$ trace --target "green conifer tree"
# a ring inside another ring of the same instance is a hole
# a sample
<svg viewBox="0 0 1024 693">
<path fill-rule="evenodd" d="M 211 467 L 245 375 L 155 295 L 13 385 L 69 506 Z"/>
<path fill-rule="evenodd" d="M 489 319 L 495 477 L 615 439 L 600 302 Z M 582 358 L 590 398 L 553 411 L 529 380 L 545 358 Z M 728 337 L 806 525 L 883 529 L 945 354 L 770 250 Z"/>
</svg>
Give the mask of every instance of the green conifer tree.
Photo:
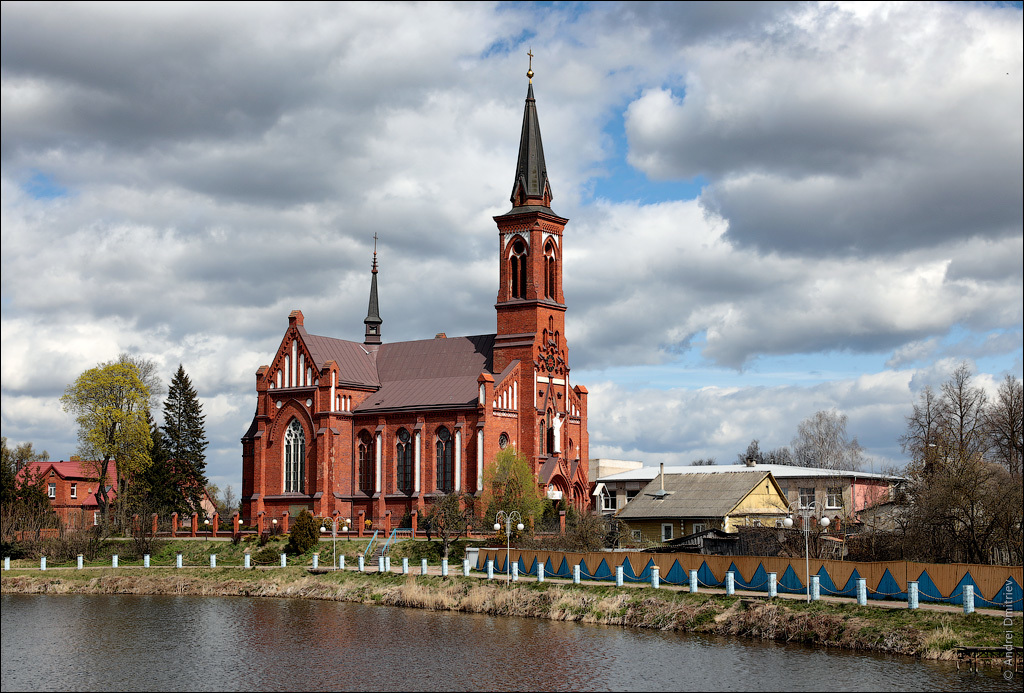
<svg viewBox="0 0 1024 693">
<path fill-rule="evenodd" d="M 205 417 L 196 392 L 181 364 L 172 379 L 164 406 L 164 424 L 162 428 L 167 449 L 168 463 L 187 503 L 187 512 L 202 512 L 201 501 L 207 481 L 205 473 L 206 463 L 205 453 L 208 443 L 205 433 Z"/>
</svg>

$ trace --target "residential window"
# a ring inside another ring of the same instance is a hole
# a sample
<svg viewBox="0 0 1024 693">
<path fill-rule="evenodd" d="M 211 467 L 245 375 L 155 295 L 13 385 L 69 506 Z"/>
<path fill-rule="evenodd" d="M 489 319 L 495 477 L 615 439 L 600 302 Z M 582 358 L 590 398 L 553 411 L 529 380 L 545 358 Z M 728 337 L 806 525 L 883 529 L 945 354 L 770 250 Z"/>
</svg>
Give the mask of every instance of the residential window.
<svg viewBox="0 0 1024 693">
<path fill-rule="evenodd" d="M 285 492 L 296 492 L 301 493 L 303 489 L 303 471 L 305 455 L 305 437 L 303 428 L 297 419 L 292 419 L 285 435 L 284 455 L 285 459 Z"/>
<path fill-rule="evenodd" d="M 617 509 L 617 499 L 616 495 L 610 492 L 607 488 L 602 489 L 602 509 L 605 511 L 613 511 Z"/>
<path fill-rule="evenodd" d="M 637 541 L 641 541 L 642 537 L 641 532 L 640 530 L 631 530 L 631 535 L 633 540 Z"/>
<path fill-rule="evenodd" d="M 375 489 L 375 473 L 374 444 L 372 436 L 365 430 L 359 433 L 358 458 L 359 489 L 366 494 L 372 494 Z"/>
<path fill-rule="evenodd" d="M 625 490 L 625 498 L 627 503 L 634 499 L 638 494 L 640 490 Z"/>
<path fill-rule="evenodd" d="M 70 498 L 75 499 L 77 498 L 77 483 L 72 483 L 70 486 Z"/>
<path fill-rule="evenodd" d="M 696 534 L 705 531 L 706 527 L 705 523 L 693 523 L 693 534 Z"/>
<path fill-rule="evenodd" d="M 412 437 L 407 429 L 403 428 L 398 431 L 398 442 L 396 446 L 396 450 L 398 481 L 398 487 L 400 492 L 408 494 L 412 492 L 413 484 L 412 441 Z"/>
<path fill-rule="evenodd" d="M 828 487 L 826 499 L 826 507 L 833 509 L 842 508 L 842 487 Z"/>
<path fill-rule="evenodd" d="M 48 483 L 48 497 L 52 499 L 56 498 L 56 483 Z"/>
<path fill-rule="evenodd" d="M 453 444 L 451 433 L 446 427 L 440 427 L 437 432 L 435 465 L 436 469 L 437 490 L 449 494 L 454 488 L 454 477 Z"/>
<path fill-rule="evenodd" d="M 94 511 L 93 514 L 93 525 L 95 526 L 99 526 L 100 522 L 100 512 L 98 511 Z"/>
<path fill-rule="evenodd" d="M 815 499 L 815 489 L 812 487 L 799 487 L 799 504 L 801 508 L 808 508 Z"/>
<path fill-rule="evenodd" d="M 673 524 L 669 523 L 663 523 L 661 526 L 661 533 L 663 542 L 672 540 L 674 538 L 673 533 Z"/>
<path fill-rule="evenodd" d="M 783 486 L 785 487 L 781 487 L 781 491 L 784 498 L 788 503 L 789 499 L 789 490 L 788 486 Z"/>
</svg>

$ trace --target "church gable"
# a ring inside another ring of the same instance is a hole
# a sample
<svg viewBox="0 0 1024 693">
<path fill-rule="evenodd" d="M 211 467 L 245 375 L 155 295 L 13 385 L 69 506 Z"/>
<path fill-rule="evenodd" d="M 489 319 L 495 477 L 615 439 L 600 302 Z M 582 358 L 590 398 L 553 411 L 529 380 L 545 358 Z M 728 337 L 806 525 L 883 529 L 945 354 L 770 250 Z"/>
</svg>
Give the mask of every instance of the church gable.
<svg viewBox="0 0 1024 693">
<path fill-rule="evenodd" d="M 270 389 L 309 387 L 317 386 L 319 375 L 315 362 L 305 344 L 306 333 L 303 327 L 303 314 L 296 310 L 289 315 L 289 327 L 284 336 L 275 357 L 266 375 Z"/>
</svg>

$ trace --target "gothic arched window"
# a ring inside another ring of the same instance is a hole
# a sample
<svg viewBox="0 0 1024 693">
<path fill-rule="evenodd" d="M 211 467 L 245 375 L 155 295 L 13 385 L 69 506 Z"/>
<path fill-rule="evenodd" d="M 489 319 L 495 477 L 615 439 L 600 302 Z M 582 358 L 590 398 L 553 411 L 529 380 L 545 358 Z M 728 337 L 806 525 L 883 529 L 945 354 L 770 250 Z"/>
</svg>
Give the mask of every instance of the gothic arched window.
<svg viewBox="0 0 1024 693">
<path fill-rule="evenodd" d="M 556 297 L 557 275 L 557 266 L 554 245 L 550 240 L 545 247 L 545 297 L 554 299 Z"/>
<path fill-rule="evenodd" d="M 396 449 L 397 481 L 399 491 L 408 494 L 412 492 L 413 488 L 413 464 L 412 437 L 407 429 L 403 428 L 398 431 Z"/>
<path fill-rule="evenodd" d="M 449 493 L 454 490 L 454 473 L 453 442 L 451 434 L 447 428 L 441 427 L 437 432 L 435 466 L 436 464 L 437 490 L 445 493 Z"/>
<path fill-rule="evenodd" d="M 359 433 L 358 457 L 359 489 L 365 493 L 372 494 L 375 490 L 375 466 L 374 443 L 372 436 L 365 430 Z"/>
<path fill-rule="evenodd" d="M 292 418 L 285 434 L 284 459 L 285 481 L 285 492 L 291 492 L 302 493 L 304 482 L 305 437 L 303 428 L 297 419 Z"/>
<path fill-rule="evenodd" d="M 526 298 L 527 268 L 528 257 L 526 243 L 520 238 L 516 238 L 512 245 L 509 262 L 509 266 L 511 282 L 511 298 Z"/>
</svg>

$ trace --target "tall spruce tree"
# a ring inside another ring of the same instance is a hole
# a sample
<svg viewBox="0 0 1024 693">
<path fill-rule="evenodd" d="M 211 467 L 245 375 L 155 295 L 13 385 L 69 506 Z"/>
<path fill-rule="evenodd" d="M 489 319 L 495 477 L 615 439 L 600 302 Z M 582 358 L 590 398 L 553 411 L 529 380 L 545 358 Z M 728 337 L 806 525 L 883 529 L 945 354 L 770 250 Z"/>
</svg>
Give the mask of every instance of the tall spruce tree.
<svg viewBox="0 0 1024 693">
<path fill-rule="evenodd" d="M 207 481 L 205 473 L 206 464 L 205 451 L 208 445 L 204 426 L 205 418 L 196 392 L 181 364 L 172 379 L 164 406 L 164 424 L 162 428 L 166 445 L 169 465 L 188 506 L 188 511 L 201 512 L 201 502 Z"/>
</svg>

